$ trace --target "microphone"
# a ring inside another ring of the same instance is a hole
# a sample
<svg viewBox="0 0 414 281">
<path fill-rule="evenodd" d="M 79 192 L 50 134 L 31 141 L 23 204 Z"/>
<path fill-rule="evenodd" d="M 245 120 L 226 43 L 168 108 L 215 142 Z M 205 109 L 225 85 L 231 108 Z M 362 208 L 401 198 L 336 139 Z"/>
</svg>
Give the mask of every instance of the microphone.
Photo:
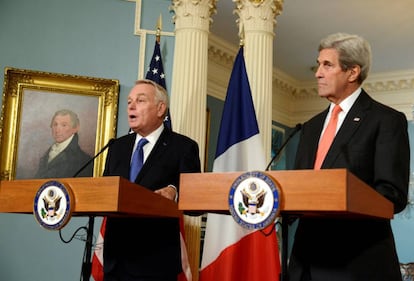
<svg viewBox="0 0 414 281">
<path fill-rule="evenodd" d="M 80 173 L 90 164 L 102 153 L 111 145 L 112 145 L 115 140 L 114 138 L 111 138 L 105 146 L 92 158 L 83 165 L 73 176 L 73 177 L 77 177 L 79 174 Z"/>
<path fill-rule="evenodd" d="M 267 166 L 265 170 L 269 170 L 270 167 L 274 160 L 279 156 L 283 149 L 294 135 L 299 131 L 301 130 L 302 126 L 302 124 L 298 123 L 295 127 L 294 129 L 285 141 L 277 151 L 274 156 L 271 160 Z"/>
</svg>

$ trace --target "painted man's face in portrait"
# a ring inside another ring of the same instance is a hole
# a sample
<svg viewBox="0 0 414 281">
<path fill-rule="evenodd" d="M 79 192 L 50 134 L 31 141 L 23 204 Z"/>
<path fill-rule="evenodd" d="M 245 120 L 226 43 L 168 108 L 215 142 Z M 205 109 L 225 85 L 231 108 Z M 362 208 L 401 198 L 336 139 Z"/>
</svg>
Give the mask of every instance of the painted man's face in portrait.
<svg viewBox="0 0 414 281">
<path fill-rule="evenodd" d="M 52 133 L 53 138 L 54 138 L 57 143 L 60 143 L 66 140 L 78 131 L 79 127 L 73 127 L 72 121 L 71 120 L 70 115 L 56 115 L 51 125 Z"/>
</svg>

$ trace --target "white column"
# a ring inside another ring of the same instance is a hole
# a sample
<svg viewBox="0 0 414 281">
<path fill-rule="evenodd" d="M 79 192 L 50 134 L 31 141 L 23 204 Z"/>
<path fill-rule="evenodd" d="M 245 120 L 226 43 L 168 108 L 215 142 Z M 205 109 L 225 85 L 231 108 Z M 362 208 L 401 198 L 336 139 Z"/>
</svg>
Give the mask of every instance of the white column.
<svg viewBox="0 0 414 281">
<path fill-rule="evenodd" d="M 273 49 L 274 29 L 276 22 L 276 16 L 280 14 L 282 9 L 283 0 L 235 0 L 237 7 L 236 12 L 239 17 L 238 23 L 241 31 L 244 32 L 244 51 L 246 66 L 252 93 L 256 113 L 263 142 L 263 146 L 268 160 L 270 160 L 271 142 L 272 114 L 272 84 L 273 62 Z"/>
<path fill-rule="evenodd" d="M 172 8 L 175 13 L 174 19 L 175 25 L 175 38 L 174 59 L 172 73 L 172 83 L 170 107 L 170 112 L 173 130 L 188 136 L 197 141 L 200 149 L 200 158 L 203 171 L 205 158 L 206 142 L 207 83 L 208 41 L 209 28 L 211 20 L 210 17 L 215 10 L 215 6 L 216 0 L 172 0 Z M 185 216 L 185 232 L 188 249 L 189 262 L 192 270 L 193 281 L 197 281 L 200 256 L 201 217 Z"/>
<path fill-rule="evenodd" d="M 215 10 L 215 0 L 173 0 L 173 9 L 175 13 L 174 19 L 176 36 L 175 41 L 174 58 L 172 74 L 172 84 L 170 108 L 173 130 L 188 136 L 194 139 L 198 142 L 200 150 L 200 159 L 204 167 L 204 160 L 206 129 L 207 87 L 208 34 L 211 20 L 210 17 Z"/>
</svg>

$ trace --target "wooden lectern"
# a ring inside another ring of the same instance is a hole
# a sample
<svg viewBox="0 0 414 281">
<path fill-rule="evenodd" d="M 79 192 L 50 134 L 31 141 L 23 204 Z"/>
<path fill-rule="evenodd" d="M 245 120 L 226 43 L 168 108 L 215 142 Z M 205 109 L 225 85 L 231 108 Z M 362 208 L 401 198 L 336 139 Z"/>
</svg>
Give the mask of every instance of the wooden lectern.
<svg viewBox="0 0 414 281">
<path fill-rule="evenodd" d="M 73 193 L 75 204 L 72 216 L 145 216 L 168 217 L 180 217 L 181 214 L 176 203 L 153 192 L 145 188 L 130 182 L 126 179 L 116 176 L 102 177 L 65 178 L 53 179 L 62 183 L 69 187 Z M 46 182 L 52 179 L 32 179 L 28 180 L 22 180 L 0 181 L 0 212 L 7 213 L 33 213 L 34 198 L 39 188 Z"/>
<path fill-rule="evenodd" d="M 345 216 L 350 217 L 365 216 L 389 219 L 393 218 L 393 207 L 392 203 L 345 169 L 327 169 L 323 170 L 299 170 L 277 171 L 264 172 L 272 178 L 281 191 L 280 212 L 284 214 L 302 216 Z M 229 213 L 228 198 L 229 192 L 233 182 L 244 172 L 227 172 L 223 173 L 196 173 L 182 174 L 180 180 L 180 192 L 179 209 L 183 211 L 193 211 L 223 213 Z"/>
<path fill-rule="evenodd" d="M 74 208 L 72 212 L 72 216 L 82 216 L 89 217 L 89 221 L 87 229 L 87 237 L 85 243 L 85 254 L 82 267 L 82 280 L 89 280 L 91 273 L 91 263 L 94 220 L 94 216 L 130 216 L 153 217 L 180 217 L 182 213 L 175 202 L 154 193 L 154 192 L 118 176 L 113 176 L 109 177 L 95 177 L 44 179 L 15 180 L 7 181 L 0 181 L 0 213 L 17 213 L 28 214 L 33 213 L 34 207 L 34 200 L 37 192 L 43 184 L 51 180 L 56 180 L 63 184 L 73 192 Z"/>
<path fill-rule="evenodd" d="M 287 269 L 288 222 L 291 217 L 316 216 L 345 217 L 353 218 L 365 217 L 393 219 L 393 204 L 369 186 L 345 169 L 327 169 L 323 170 L 300 170 L 278 171 L 265 171 L 280 189 L 280 213 L 282 217 L 282 266 L 281 281 L 288 280 Z M 180 180 L 180 192 L 179 209 L 183 211 L 208 212 L 229 214 L 228 198 L 230 189 L 233 183 L 243 172 L 227 172 L 225 173 L 204 173 L 182 174 Z"/>
</svg>

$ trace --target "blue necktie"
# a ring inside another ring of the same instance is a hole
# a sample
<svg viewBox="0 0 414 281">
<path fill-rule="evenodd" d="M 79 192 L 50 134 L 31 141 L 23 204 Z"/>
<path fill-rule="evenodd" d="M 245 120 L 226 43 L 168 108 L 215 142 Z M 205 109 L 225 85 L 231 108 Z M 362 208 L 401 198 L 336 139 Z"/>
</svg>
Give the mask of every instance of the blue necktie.
<svg viewBox="0 0 414 281">
<path fill-rule="evenodd" d="M 130 172 L 130 180 L 131 182 L 135 182 L 135 180 L 143 165 L 143 146 L 148 143 L 148 139 L 143 138 L 141 139 L 140 139 L 133 155 L 131 163 Z"/>
</svg>

